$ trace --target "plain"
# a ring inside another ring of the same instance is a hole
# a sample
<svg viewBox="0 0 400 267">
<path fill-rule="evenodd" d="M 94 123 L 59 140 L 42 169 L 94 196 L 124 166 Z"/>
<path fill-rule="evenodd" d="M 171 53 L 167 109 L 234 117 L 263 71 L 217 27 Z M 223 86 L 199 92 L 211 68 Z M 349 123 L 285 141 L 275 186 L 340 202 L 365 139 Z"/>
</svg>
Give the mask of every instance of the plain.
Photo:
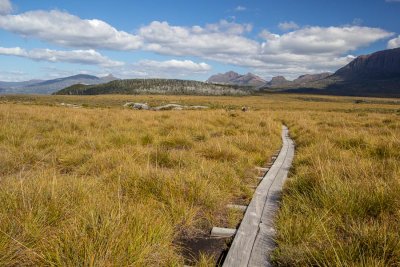
<svg viewBox="0 0 400 267">
<path fill-rule="evenodd" d="M 265 164 L 280 145 L 281 123 L 287 124 L 296 143 L 295 162 L 284 191 L 281 210 L 277 219 L 278 232 L 277 241 L 278 247 L 273 256 L 276 265 L 337 265 L 341 266 L 368 265 L 395 266 L 399 264 L 400 252 L 399 222 L 400 218 L 400 122 L 400 101 L 388 99 L 271 94 L 270 95 L 241 97 L 169 96 L 0 96 L 0 266 L 58 266 L 67 265 L 108 266 L 112 265 L 151 266 L 178 266 L 183 264 L 182 248 L 177 241 L 181 238 L 206 233 L 212 225 L 237 226 L 241 216 L 225 209 L 227 203 L 247 203 L 257 182 L 255 167 Z M 125 102 L 147 102 L 151 105 L 170 103 L 208 105 L 210 110 L 182 111 L 147 111 L 122 108 Z M 197 265 L 211 265 L 214 260 L 205 254 Z M 241 106 L 249 106 L 249 112 L 240 112 Z"/>
</svg>

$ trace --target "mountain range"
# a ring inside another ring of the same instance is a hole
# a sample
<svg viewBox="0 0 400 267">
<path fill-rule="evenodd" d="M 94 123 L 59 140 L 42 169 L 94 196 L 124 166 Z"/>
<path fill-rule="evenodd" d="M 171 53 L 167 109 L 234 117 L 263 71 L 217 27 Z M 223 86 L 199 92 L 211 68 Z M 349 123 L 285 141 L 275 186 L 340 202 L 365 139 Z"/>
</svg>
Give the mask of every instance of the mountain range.
<svg viewBox="0 0 400 267">
<path fill-rule="evenodd" d="M 333 74 L 327 72 L 316 74 L 308 74 L 299 76 L 298 78 L 292 81 L 287 80 L 284 76 L 277 76 L 273 77 L 269 82 L 260 77 L 254 74 L 250 73 L 243 75 L 237 73 L 233 71 L 230 71 L 222 74 L 220 73 L 212 76 L 205 82 L 210 83 L 232 85 L 249 86 L 257 88 L 260 87 L 268 87 L 275 88 L 273 87 L 299 86 L 311 82 L 323 79 Z"/>
<path fill-rule="evenodd" d="M 400 48 L 395 48 L 376 52 L 371 54 L 359 56 L 345 66 L 339 69 L 333 74 L 318 80 L 309 81 L 299 85 L 293 85 L 277 87 L 273 88 L 263 87 L 263 90 L 269 91 L 273 90 L 277 91 L 303 93 L 357 96 L 397 97 L 400 97 Z"/>
<path fill-rule="evenodd" d="M 99 77 L 91 75 L 81 74 L 76 75 L 57 79 L 45 80 L 34 80 L 19 82 L 4 82 L 0 81 L 0 93 L 5 94 L 50 94 L 69 86 L 76 84 L 86 84 L 88 85 L 105 83 L 119 79 L 110 74 L 109 76 Z"/>
<path fill-rule="evenodd" d="M 278 76 L 274 77 L 268 82 L 263 85 L 262 88 L 277 88 L 296 87 L 300 87 L 306 85 L 310 83 L 319 81 L 324 79 L 333 74 L 329 72 L 322 72 L 324 73 L 312 74 L 308 74 L 302 75 L 295 79 L 291 81 L 287 80 L 286 78 L 282 76 Z"/>
<path fill-rule="evenodd" d="M 284 76 L 277 76 L 261 85 L 255 85 L 259 91 L 270 92 L 308 93 L 315 94 L 345 95 L 354 96 L 377 96 L 400 97 L 400 48 L 379 51 L 371 54 L 359 56 L 343 67 L 332 73 L 326 72 L 315 74 L 310 74 L 302 75 L 292 81 L 287 80 Z M 237 82 L 238 77 L 248 76 L 260 78 L 256 81 L 260 81 L 264 79 L 250 73 L 243 76 L 231 71 L 224 74 L 213 75 L 208 80 L 208 82 L 231 84 L 250 85 L 242 82 Z"/>
</svg>

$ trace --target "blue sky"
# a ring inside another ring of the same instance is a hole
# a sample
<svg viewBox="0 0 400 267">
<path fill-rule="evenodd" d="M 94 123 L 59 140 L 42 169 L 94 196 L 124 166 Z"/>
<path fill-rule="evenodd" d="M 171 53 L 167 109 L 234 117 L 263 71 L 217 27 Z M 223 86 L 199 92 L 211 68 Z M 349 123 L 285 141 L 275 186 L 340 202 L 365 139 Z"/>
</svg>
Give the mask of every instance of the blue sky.
<svg viewBox="0 0 400 267">
<path fill-rule="evenodd" d="M 83 73 L 101 76 L 110 73 L 122 78 L 160 77 L 204 80 L 212 74 L 232 70 L 242 73 L 253 72 L 266 79 L 279 75 L 292 79 L 302 74 L 334 71 L 359 55 L 400 46 L 400 0 L 336 1 L 311 0 L 251 1 L 160 1 L 68 1 L 46 0 L 35 1 L 17 0 L 0 0 L 0 80 L 7 81 L 53 78 Z"/>
</svg>

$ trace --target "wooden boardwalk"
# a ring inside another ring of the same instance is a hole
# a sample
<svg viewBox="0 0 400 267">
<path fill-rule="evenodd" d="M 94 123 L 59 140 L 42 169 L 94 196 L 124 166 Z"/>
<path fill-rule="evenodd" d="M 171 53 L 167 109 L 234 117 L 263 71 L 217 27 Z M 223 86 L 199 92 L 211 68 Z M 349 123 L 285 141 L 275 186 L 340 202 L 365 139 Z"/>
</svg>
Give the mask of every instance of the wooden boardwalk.
<svg viewBox="0 0 400 267">
<path fill-rule="evenodd" d="M 253 266 L 251 267 L 271 266 L 269 255 L 275 247 L 274 237 L 275 235 L 274 222 L 274 218 L 279 207 L 279 203 L 282 187 L 288 175 L 288 172 L 291 166 L 294 155 L 294 141 L 289 137 L 287 127 L 283 125 L 282 134 L 283 143 L 282 148 L 277 158 L 258 186 L 241 222 L 223 265 L 223 267 L 236 267 Z"/>
</svg>

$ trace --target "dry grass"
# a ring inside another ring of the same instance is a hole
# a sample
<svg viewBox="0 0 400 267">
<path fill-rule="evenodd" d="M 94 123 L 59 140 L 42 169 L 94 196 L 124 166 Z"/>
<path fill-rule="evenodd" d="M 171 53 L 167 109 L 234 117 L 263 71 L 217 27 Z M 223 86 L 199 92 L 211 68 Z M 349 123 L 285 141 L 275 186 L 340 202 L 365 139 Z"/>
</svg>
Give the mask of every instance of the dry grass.
<svg viewBox="0 0 400 267">
<path fill-rule="evenodd" d="M 291 95 L 267 95 L 247 97 L 134 96 L 0 96 L 0 245 L 0 266 L 51 266 L 180 266 L 183 262 L 179 248 L 173 242 L 183 235 L 192 235 L 223 223 L 234 227 L 241 216 L 226 211 L 225 204 L 243 199 L 247 202 L 252 194 L 247 185 L 257 183 L 252 167 L 264 163 L 280 144 L 280 123 L 288 124 L 297 146 L 296 157 L 289 181 L 285 186 L 282 206 L 278 218 L 278 248 L 274 254 L 275 264 L 282 266 L 398 266 L 400 257 L 400 108 L 398 100 L 386 99 Z M 185 104 L 210 105 L 213 109 L 205 111 L 170 111 L 156 112 L 124 110 L 120 107 L 127 101 L 147 102 L 152 105 L 174 102 Z M 213 260 L 204 254 L 199 260 L 198 266 L 209 266 Z M 61 102 L 81 105 L 80 110 L 57 106 Z M 237 111 L 243 105 L 251 106 L 250 112 L 244 113 Z"/>
<path fill-rule="evenodd" d="M 178 248 L 172 242 L 182 235 L 190 235 L 209 230 L 212 225 L 224 222 L 225 204 L 240 198 L 248 199 L 252 194 L 247 185 L 256 183 L 255 173 L 250 172 L 255 165 L 263 164 L 279 145 L 279 123 L 264 111 L 244 113 L 226 111 L 222 109 L 203 111 L 168 111 L 162 112 L 125 110 L 120 108 L 102 109 L 75 109 L 52 106 L 2 103 L 0 107 L 0 219 L 0 266 L 54 265 L 59 266 L 161 266 L 179 265 L 183 262 Z M 199 264 L 204 265 L 208 256 L 204 256 Z M 231 218 L 230 224 L 236 224 L 238 219 Z"/>
<path fill-rule="evenodd" d="M 399 116 L 397 112 L 381 114 L 370 112 L 358 113 L 360 112 L 304 112 L 300 114 L 288 113 L 284 115 L 297 144 L 297 152 L 291 179 L 285 186 L 284 197 L 278 220 L 278 248 L 274 255 L 276 264 L 282 266 L 400 266 L 400 125 Z"/>
</svg>

